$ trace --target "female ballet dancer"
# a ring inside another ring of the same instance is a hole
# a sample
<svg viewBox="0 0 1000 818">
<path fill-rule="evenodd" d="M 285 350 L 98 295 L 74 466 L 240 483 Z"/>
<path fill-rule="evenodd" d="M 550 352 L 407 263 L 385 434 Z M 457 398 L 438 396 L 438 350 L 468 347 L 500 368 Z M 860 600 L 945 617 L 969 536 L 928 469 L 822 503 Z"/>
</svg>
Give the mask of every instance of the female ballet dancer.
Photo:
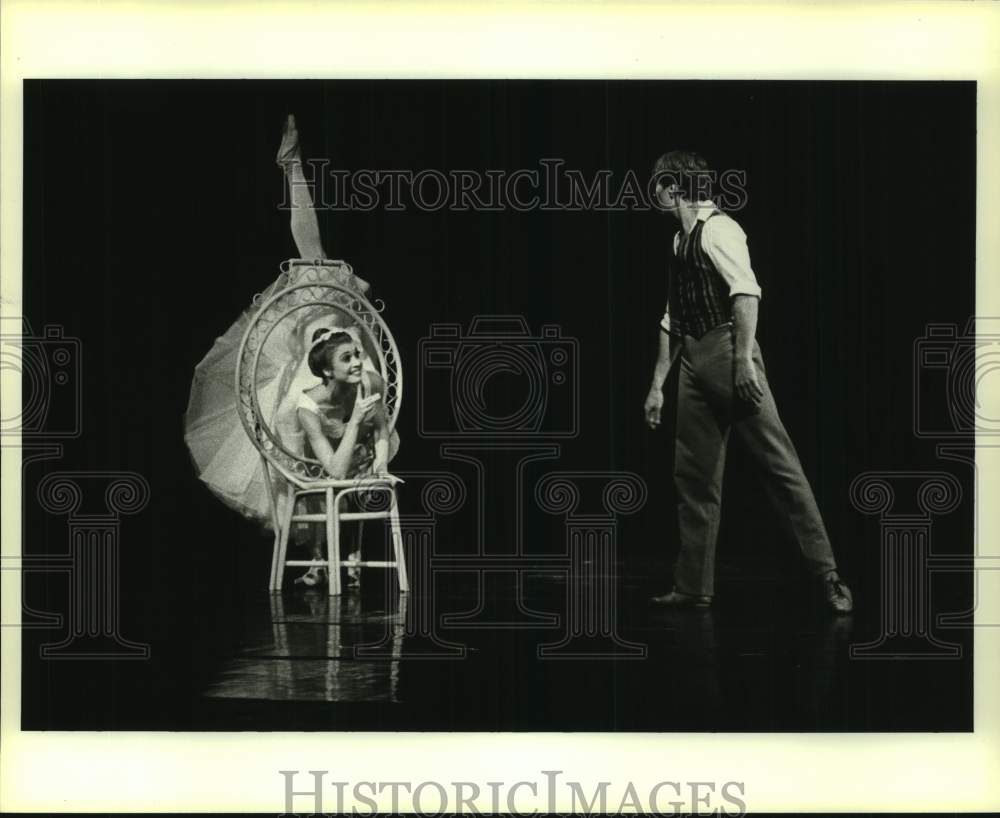
<svg viewBox="0 0 1000 818">
<path fill-rule="evenodd" d="M 346 462 L 343 476 L 350 477 L 384 469 L 398 447 L 398 435 L 384 435 L 384 412 L 375 411 L 382 385 L 362 342 L 362 335 L 346 314 L 326 305 L 302 312 L 297 320 L 273 333 L 268 343 L 270 353 L 269 376 L 257 395 L 259 408 L 287 447 L 318 459 L 333 477 Z M 256 308 L 249 309 L 230 327 L 196 368 L 185 421 L 185 439 L 200 479 L 227 505 L 269 527 L 273 525 L 265 473 L 259 454 L 240 423 L 233 386 L 238 348 Z M 304 175 L 294 115 L 287 116 L 277 157 L 289 189 L 291 231 L 301 259 L 312 261 L 327 259 L 320 238 L 318 220 Z M 352 340 L 361 364 L 363 401 L 353 399 L 358 387 L 338 380 L 329 359 L 329 339 L 337 334 Z M 330 442 L 323 446 L 315 432 L 337 432 L 336 423 L 316 420 L 328 410 L 346 412 L 342 426 L 348 426 L 358 404 L 363 415 L 354 433 L 356 440 L 345 448 L 343 439 L 335 451 L 345 450 L 340 457 L 329 458 Z M 346 264 L 315 267 L 318 283 L 331 283 L 365 294 L 371 287 Z M 260 296 L 258 304 L 288 286 L 289 274 L 285 271 Z M 295 581 L 314 586 L 325 580 L 325 571 L 317 565 Z M 297 539 L 313 537 L 313 555 L 319 558 L 323 547 L 309 525 L 298 526 Z M 372 439 L 370 460 L 346 459 L 346 450 L 368 446 L 366 435 Z M 301 405 L 307 391 L 319 413 Z M 357 579 L 357 568 L 349 570 L 349 578 Z M 285 498 L 279 487 L 274 496 Z M 314 360 L 325 362 L 314 368 Z M 357 550 L 349 558 L 359 558 Z"/>
<path fill-rule="evenodd" d="M 398 437 L 388 432 L 388 421 L 381 397 L 384 392 L 384 382 L 376 372 L 363 366 L 365 354 L 353 336 L 345 331 L 319 328 L 315 334 L 308 358 L 309 369 L 322 383 L 299 393 L 296 405 L 298 422 L 305 435 L 305 454 L 321 463 L 328 475 L 335 479 L 352 479 L 357 477 L 386 474 L 388 463 L 398 446 Z M 326 570 L 317 564 L 296 581 L 312 586 L 326 579 Z M 359 571 L 358 567 L 348 567 L 348 587 L 358 585 Z M 322 541 L 312 543 L 314 559 L 322 560 Z M 308 497 L 305 501 L 310 511 L 321 511 L 310 506 L 323 503 L 319 498 Z M 356 548 L 348 557 L 353 560 L 361 557 Z"/>
</svg>

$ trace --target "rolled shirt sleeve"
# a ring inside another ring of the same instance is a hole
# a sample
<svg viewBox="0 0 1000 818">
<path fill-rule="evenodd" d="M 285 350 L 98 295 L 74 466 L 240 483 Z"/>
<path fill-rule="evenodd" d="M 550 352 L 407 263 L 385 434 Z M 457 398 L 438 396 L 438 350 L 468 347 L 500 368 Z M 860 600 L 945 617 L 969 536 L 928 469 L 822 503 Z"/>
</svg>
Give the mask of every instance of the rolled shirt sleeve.
<svg viewBox="0 0 1000 818">
<path fill-rule="evenodd" d="M 725 217 L 718 217 L 706 220 L 702 232 L 702 248 L 730 288 L 730 296 L 745 295 L 761 298 L 762 292 L 751 266 L 745 233 L 735 220 Z"/>
</svg>

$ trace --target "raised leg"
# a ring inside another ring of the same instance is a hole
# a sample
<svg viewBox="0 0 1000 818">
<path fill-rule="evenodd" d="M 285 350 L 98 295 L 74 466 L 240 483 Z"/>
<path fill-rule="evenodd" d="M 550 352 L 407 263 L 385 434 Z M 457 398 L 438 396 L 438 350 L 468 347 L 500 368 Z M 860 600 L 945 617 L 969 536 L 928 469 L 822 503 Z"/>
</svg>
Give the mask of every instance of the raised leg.
<svg viewBox="0 0 1000 818">
<path fill-rule="evenodd" d="M 278 151 L 277 162 L 284 171 L 290 197 L 290 211 L 291 231 L 301 258 L 312 260 L 325 258 L 320 236 L 318 221 L 311 193 L 303 172 L 296 125 L 294 116 L 290 114 L 287 118 L 282 136 L 282 141 Z"/>
</svg>

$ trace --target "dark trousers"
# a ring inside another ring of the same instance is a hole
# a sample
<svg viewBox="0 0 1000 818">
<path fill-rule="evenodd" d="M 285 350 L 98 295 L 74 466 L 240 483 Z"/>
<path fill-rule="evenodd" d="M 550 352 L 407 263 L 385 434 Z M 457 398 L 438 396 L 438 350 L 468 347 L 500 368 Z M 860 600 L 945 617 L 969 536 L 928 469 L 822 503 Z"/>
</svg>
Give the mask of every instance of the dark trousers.
<svg viewBox="0 0 1000 818">
<path fill-rule="evenodd" d="M 813 494 L 791 440 L 780 419 L 767 379 L 759 346 L 754 340 L 753 359 L 764 396 L 755 415 L 733 410 L 734 338 L 731 325 L 714 328 L 700 339 L 684 336 L 680 363 L 674 479 L 678 496 L 681 546 L 675 568 L 675 587 L 682 593 L 711 596 L 714 591 L 715 555 L 721 508 L 723 473 L 730 430 L 741 438 L 762 471 L 765 489 L 801 549 L 811 573 L 819 575 L 837 568 L 831 546 Z"/>
</svg>

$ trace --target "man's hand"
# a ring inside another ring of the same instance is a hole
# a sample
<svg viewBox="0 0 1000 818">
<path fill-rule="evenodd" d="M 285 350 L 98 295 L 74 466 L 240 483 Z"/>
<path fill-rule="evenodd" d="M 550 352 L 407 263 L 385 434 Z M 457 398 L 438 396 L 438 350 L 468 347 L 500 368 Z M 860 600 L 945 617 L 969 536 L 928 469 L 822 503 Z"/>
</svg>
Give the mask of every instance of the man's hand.
<svg viewBox="0 0 1000 818">
<path fill-rule="evenodd" d="M 383 477 L 387 475 L 388 471 L 388 467 L 386 461 L 378 458 L 376 458 L 373 463 L 372 470 L 374 476 L 379 477 Z"/>
<path fill-rule="evenodd" d="M 663 405 L 663 397 L 662 388 L 651 387 L 647 396 L 644 407 L 645 420 L 648 428 L 655 430 L 660 425 L 661 419 L 661 412 Z"/>
<path fill-rule="evenodd" d="M 758 406 L 763 398 L 764 392 L 757 375 L 752 359 L 742 358 L 737 358 L 735 367 L 734 388 L 737 396 L 748 404 Z"/>
</svg>

